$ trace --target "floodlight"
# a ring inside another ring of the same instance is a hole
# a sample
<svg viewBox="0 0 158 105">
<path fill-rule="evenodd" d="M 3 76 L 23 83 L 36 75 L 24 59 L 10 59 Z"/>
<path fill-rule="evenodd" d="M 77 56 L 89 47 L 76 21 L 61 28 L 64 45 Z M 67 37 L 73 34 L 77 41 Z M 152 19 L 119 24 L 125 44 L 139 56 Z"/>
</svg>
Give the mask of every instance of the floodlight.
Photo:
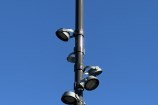
<svg viewBox="0 0 158 105">
<path fill-rule="evenodd" d="M 98 66 L 87 66 L 84 68 L 84 72 L 86 69 L 90 69 L 84 73 L 88 75 L 96 76 L 100 75 L 102 73 L 102 69 Z"/>
<path fill-rule="evenodd" d="M 67 29 L 61 28 L 56 31 L 56 36 L 63 41 L 68 41 L 70 37 L 71 38 L 73 36 L 70 36 L 70 32 L 75 32 L 71 29 Z"/>
<path fill-rule="evenodd" d="M 67 58 L 67 61 L 73 63 L 75 63 L 76 59 L 75 57 L 75 53 L 73 52 L 74 53 L 70 53 Z"/>
<path fill-rule="evenodd" d="M 93 90 L 97 88 L 99 84 L 99 80 L 94 76 L 89 76 L 85 79 L 84 84 L 84 88 L 89 91 Z"/>
<path fill-rule="evenodd" d="M 68 91 L 64 93 L 61 99 L 63 103 L 72 105 L 76 105 L 78 103 L 79 99 L 78 95 L 71 91 Z"/>
</svg>

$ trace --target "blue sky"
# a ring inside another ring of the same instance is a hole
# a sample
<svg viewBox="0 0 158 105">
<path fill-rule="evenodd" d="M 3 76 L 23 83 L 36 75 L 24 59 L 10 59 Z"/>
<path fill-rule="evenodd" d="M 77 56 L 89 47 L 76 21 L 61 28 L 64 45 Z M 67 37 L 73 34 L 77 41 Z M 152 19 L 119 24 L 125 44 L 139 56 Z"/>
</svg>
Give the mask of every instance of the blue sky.
<svg viewBox="0 0 158 105">
<path fill-rule="evenodd" d="M 88 105 L 100 105 L 98 104 L 107 105 L 158 105 L 158 35 L 158 0 L 84 0 L 84 20 L 85 42 L 86 53 L 84 61 L 84 65 L 98 65 L 105 71 L 99 77 L 100 85 L 95 91 L 84 91 L 84 98 L 87 104 Z M 62 94 L 68 90 L 73 90 L 74 75 L 73 64 L 68 63 L 66 60 L 68 54 L 73 51 L 74 43 L 73 39 L 66 43 L 59 40 L 55 35 L 55 30 L 62 27 L 67 28 L 74 28 L 75 16 L 75 0 L 1 0 L 0 3 L 0 105 L 64 105 L 60 100 Z"/>
</svg>

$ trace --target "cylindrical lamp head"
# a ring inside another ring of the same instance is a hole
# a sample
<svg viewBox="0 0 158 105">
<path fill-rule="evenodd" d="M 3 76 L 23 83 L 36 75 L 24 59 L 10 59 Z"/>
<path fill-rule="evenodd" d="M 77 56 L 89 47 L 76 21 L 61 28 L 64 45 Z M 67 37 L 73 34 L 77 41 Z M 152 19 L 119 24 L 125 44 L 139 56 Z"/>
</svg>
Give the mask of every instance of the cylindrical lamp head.
<svg viewBox="0 0 158 105">
<path fill-rule="evenodd" d="M 89 91 L 93 90 L 97 88 L 99 84 L 99 80 L 95 77 L 93 76 L 88 76 L 85 81 L 84 86 L 85 89 Z"/>
<path fill-rule="evenodd" d="M 63 103 L 72 105 L 76 105 L 78 101 L 78 95 L 73 92 L 69 91 L 68 91 L 64 93 L 61 99 Z"/>
<path fill-rule="evenodd" d="M 96 76 L 100 75 L 102 73 L 102 69 L 98 66 L 86 66 L 84 70 L 88 69 L 89 70 L 84 73 L 88 75 Z"/>
<path fill-rule="evenodd" d="M 70 37 L 70 33 L 68 31 L 64 31 L 64 29 L 60 28 L 62 29 L 60 29 L 56 31 L 56 35 L 60 40 L 64 41 L 68 41 Z"/>
</svg>

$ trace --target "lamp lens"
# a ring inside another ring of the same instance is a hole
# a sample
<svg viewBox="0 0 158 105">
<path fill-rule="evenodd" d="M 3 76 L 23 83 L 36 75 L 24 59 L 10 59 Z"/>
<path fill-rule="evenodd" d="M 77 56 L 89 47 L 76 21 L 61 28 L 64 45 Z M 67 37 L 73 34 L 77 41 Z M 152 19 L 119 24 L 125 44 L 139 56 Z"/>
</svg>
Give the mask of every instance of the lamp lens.
<svg viewBox="0 0 158 105">
<path fill-rule="evenodd" d="M 69 39 L 69 33 L 67 32 L 58 32 L 58 30 L 56 34 L 58 38 L 64 41 L 68 41 Z"/>
<path fill-rule="evenodd" d="M 98 87 L 99 83 L 99 80 L 95 79 L 91 79 L 87 81 L 85 85 L 86 90 L 93 90 Z"/>
<path fill-rule="evenodd" d="M 75 104 L 77 102 L 75 98 L 71 96 L 64 96 L 62 99 L 62 101 L 66 104 Z"/>
<path fill-rule="evenodd" d="M 65 40 L 67 40 L 68 39 L 67 34 L 69 33 L 65 32 L 62 32 L 61 34 L 61 38 Z"/>
</svg>

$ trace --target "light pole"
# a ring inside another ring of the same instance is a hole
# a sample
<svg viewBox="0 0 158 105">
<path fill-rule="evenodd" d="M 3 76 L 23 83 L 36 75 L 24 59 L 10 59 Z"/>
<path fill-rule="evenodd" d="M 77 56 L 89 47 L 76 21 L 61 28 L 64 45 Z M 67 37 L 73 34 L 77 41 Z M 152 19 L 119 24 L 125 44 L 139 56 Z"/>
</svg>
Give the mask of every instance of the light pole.
<svg viewBox="0 0 158 105">
<path fill-rule="evenodd" d="M 83 68 L 84 70 L 83 64 L 84 48 L 84 42 L 83 44 L 84 40 L 83 27 L 83 0 L 76 0 L 76 16 L 75 31 L 75 48 L 74 48 L 76 60 L 74 67 L 75 75 L 75 79 L 74 88 L 75 92 L 79 97 L 81 101 L 77 104 L 79 105 L 83 105 L 83 90 L 84 89 L 80 88 L 80 83 L 83 77 L 82 78 L 83 72 Z"/>
<path fill-rule="evenodd" d="M 76 10 L 75 31 L 74 31 L 71 29 L 67 29 L 61 28 L 56 31 L 56 33 L 57 37 L 63 41 L 67 41 L 71 38 L 75 38 L 75 43 L 74 52 L 69 54 L 69 55 L 67 58 L 68 61 L 72 63 L 74 63 L 75 81 L 74 84 L 74 92 L 70 91 L 65 92 L 62 97 L 61 99 L 65 104 L 74 105 L 85 105 L 85 103 L 83 100 L 83 93 L 84 89 L 88 90 L 89 91 L 93 90 L 97 88 L 99 84 L 99 81 L 96 76 L 97 76 L 102 73 L 102 69 L 97 66 L 84 66 L 83 61 L 84 54 L 85 52 L 84 45 L 84 41 L 83 24 L 83 0 L 76 0 Z M 87 78 L 83 78 L 83 74 L 87 75 Z"/>
</svg>

